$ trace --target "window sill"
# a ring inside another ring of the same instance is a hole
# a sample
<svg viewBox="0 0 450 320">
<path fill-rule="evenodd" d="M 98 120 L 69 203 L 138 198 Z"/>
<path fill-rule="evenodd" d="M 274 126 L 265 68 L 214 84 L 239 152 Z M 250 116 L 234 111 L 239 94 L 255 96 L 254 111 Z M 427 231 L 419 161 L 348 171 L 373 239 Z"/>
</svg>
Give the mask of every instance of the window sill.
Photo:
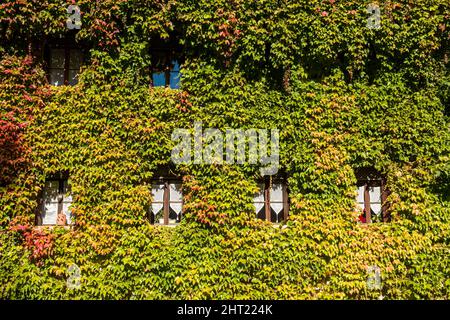
<svg viewBox="0 0 450 320">
<path fill-rule="evenodd" d="M 262 221 L 268 223 L 274 228 L 280 228 L 284 229 L 288 227 L 287 223 L 285 222 L 287 221 L 280 222 L 276 222 L 276 223 L 265 220 L 259 218 L 255 218 L 256 221 Z"/>
<path fill-rule="evenodd" d="M 272 223 L 272 227 L 277 228 L 285 229 L 288 228 L 288 225 L 284 223 Z"/>
<path fill-rule="evenodd" d="M 160 224 L 152 224 L 153 227 L 163 227 L 174 228 L 180 225 L 179 223 L 177 224 L 166 224 L 168 225 Z"/>
<path fill-rule="evenodd" d="M 358 221 L 357 224 L 362 227 L 378 226 L 388 224 L 388 222 L 386 222 L 380 221 L 382 222 L 376 221 L 378 222 L 363 223 Z"/>
</svg>

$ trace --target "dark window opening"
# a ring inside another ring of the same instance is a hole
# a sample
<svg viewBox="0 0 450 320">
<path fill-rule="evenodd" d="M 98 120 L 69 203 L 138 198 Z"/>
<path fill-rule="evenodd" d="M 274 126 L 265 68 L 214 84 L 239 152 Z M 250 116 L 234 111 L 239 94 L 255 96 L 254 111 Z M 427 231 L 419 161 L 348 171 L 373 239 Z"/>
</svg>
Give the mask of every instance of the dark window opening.
<svg viewBox="0 0 450 320">
<path fill-rule="evenodd" d="M 161 40 L 154 41 L 150 44 L 152 85 L 154 87 L 168 87 L 172 89 L 179 89 L 181 77 L 180 67 L 182 62 L 181 47 L 173 41 L 165 42 Z"/>
<path fill-rule="evenodd" d="M 49 83 L 54 86 L 69 85 L 76 85 L 78 82 L 78 77 L 83 60 L 83 51 L 80 46 L 76 44 L 74 37 L 67 36 L 66 38 L 58 40 L 53 40 L 48 42 L 45 49 L 45 58 L 47 69 L 47 74 Z"/>
</svg>

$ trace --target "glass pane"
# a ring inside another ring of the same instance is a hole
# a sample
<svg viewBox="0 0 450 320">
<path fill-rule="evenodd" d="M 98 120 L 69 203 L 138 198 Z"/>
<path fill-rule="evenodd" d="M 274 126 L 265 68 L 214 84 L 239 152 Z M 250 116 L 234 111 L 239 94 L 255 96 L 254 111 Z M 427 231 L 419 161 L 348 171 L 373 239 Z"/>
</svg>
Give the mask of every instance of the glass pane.
<svg viewBox="0 0 450 320">
<path fill-rule="evenodd" d="M 182 200 L 182 195 L 181 184 L 177 183 L 173 184 L 172 183 L 169 185 L 170 195 L 170 202 L 181 202 Z"/>
<path fill-rule="evenodd" d="M 282 202 L 283 200 L 283 194 L 282 190 L 283 190 L 282 184 L 272 184 L 272 187 L 270 191 L 270 201 L 273 202 Z"/>
<path fill-rule="evenodd" d="M 157 214 L 161 211 L 162 213 L 163 209 L 163 203 L 156 202 L 158 203 L 153 202 L 151 205 L 151 210 L 153 214 Z"/>
<path fill-rule="evenodd" d="M 271 213 L 271 222 L 275 223 L 279 223 L 283 221 L 284 216 L 282 211 L 278 212 L 279 213 L 275 212 L 272 208 Z"/>
<path fill-rule="evenodd" d="M 63 213 L 65 214 L 66 218 L 66 224 L 68 225 L 72 224 L 72 212 L 70 208 L 68 207 L 70 207 L 72 203 L 70 202 L 64 202 L 63 205 Z"/>
<path fill-rule="evenodd" d="M 69 77 L 68 82 L 69 85 L 76 85 L 78 82 L 78 75 L 79 71 L 78 69 L 76 70 L 69 70 L 68 77 Z"/>
<path fill-rule="evenodd" d="M 381 189 L 378 185 L 378 187 L 369 187 L 369 191 L 370 199 L 371 202 L 381 202 Z"/>
<path fill-rule="evenodd" d="M 371 210 L 377 215 L 379 215 L 381 212 L 381 187 L 379 186 L 375 186 L 373 187 L 369 187 L 370 203 Z"/>
<path fill-rule="evenodd" d="M 44 209 L 42 215 L 42 224 L 45 225 L 56 225 L 58 207 L 58 203 L 56 202 L 45 202 Z"/>
<path fill-rule="evenodd" d="M 272 187 L 270 191 L 270 205 L 271 207 L 277 214 L 281 212 L 283 208 L 283 185 L 281 184 L 272 184 Z"/>
<path fill-rule="evenodd" d="M 179 89 L 180 87 L 180 83 L 181 73 L 179 72 L 170 72 L 170 88 L 173 89 Z"/>
<path fill-rule="evenodd" d="M 265 213 L 264 204 L 263 204 L 261 209 L 258 211 L 257 212 L 257 218 L 260 219 L 265 220 Z"/>
<path fill-rule="evenodd" d="M 68 180 L 64 180 L 63 183 L 64 197 L 63 201 L 66 202 L 72 202 L 72 187 L 69 181 Z"/>
<path fill-rule="evenodd" d="M 172 60 L 171 63 L 170 82 L 169 84 L 171 89 L 179 89 L 180 87 L 180 78 L 181 80 L 180 66 L 177 60 Z"/>
<path fill-rule="evenodd" d="M 55 180 L 51 180 L 53 181 L 46 181 L 44 189 L 44 201 L 47 203 L 54 202 L 58 202 L 59 186 L 59 181 Z"/>
<path fill-rule="evenodd" d="M 164 224 L 164 215 L 163 204 L 161 203 L 153 203 L 151 207 L 151 214 L 155 215 L 154 216 L 154 223 L 157 224 Z"/>
<path fill-rule="evenodd" d="M 153 184 L 152 187 L 151 194 L 152 192 L 153 201 L 151 205 L 151 213 L 155 215 L 154 218 L 155 223 L 159 223 L 159 219 L 163 219 L 163 209 L 164 189 L 165 187 L 163 183 L 159 183 L 157 184 Z"/>
<path fill-rule="evenodd" d="M 64 68 L 65 56 L 65 50 L 63 49 L 50 49 L 50 68 Z"/>
<path fill-rule="evenodd" d="M 273 210 L 278 214 L 282 212 L 283 208 L 283 203 L 275 203 L 271 202 L 270 205 L 272 210 Z"/>
<path fill-rule="evenodd" d="M 172 60 L 172 66 L 171 71 L 175 72 L 179 72 L 180 70 L 180 66 L 177 60 Z"/>
<path fill-rule="evenodd" d="M 69 69 L 72 69 L 79 70 L 81 66 L 82 62 L 82 54 L 81 50 L 77 49 L 72 49 L 70 50 Z"/>
<path fill-rule="evenodd" d="M 70 183 L 68 180 L 64 180 L 63 183 L 63 188 L 64 192 L 63 199 L 63 212 L 66 216 L 66 221 L 68 225 L 73 223 L 72 222 L 72 211 L 69 207 L 71 206 L 72 202 L 72 188 Z"/>
<path fill-rule="evenodd" d="M 55 86 L 59 86 L 64 85 L 64 69 L 50 69 L 49 73 L 50 79 L 50 84 Z"/>
<path fill-rule="evenodd" d="M 261 211 L 264 218 L 264 210 L 263 210 L 262 210 L 264 208 L 264 184 L 258 184 L 259 191 L 258 189 L 258 191 L 255 195 L 253 200 L 256 211 L 258 218 Z"/>
<path fill-rule="evenodd" d="M 178 212 L 177 212 L 171 208 L 169 211 L 169 224 L 175 224 L 180 222 L 181 221 L 181 203 L 180 206 L 180 211 Z"/>
<path fill-rule="evenodd" d="M 165 74 L 166 73 L 160 72 L 155 72 L 152 74 L 153 86 L 155 87 L 164 86 L 166 85 Z"/>
<path fill-rule="evenodd" d="M 44 189 L 44 205 L 42 215 L 42 225 L 52 225 L 56 224 L 58 208 L 59 183 L 60 181 L 46 181 Z"/>
<path fill-rule="evenodd" d="M 170 209 L 176 213 L 177 215 L 181 213 L 182 209 L 182 203 L 180 202 L 170 202 L 170 206 L 169 204 Z"/>
<path fill-rule="evenodd" d="M 151 193 L 153 198 L 153 202 L 163 202 L 164 194 L 164 184 L 162 183 L 158 184 L 153 184 L 152 187 Z"/>
<path fill-rule="evenodd" d="M 377 215 L 379 215 L 381 212 L 381 203 L 371 203 L 370 206 L 372 211 Z"/>
<path fill-rule="evenodd" d="M 358 192 L 357 199 L 358 205 L 362 211 L 363 209 L 364 211 L 364 191 L 365 187 L 363 186 L 359 186 L 358 188 Z"/>
<path fill-rule="evenodd" d="M 169 205 L 170 210 L 169 211 L 169 223 L 177 223 L 179 222 L 181 218 L 182 206 L 182 185 L 179 183 L 171 183 L 169 186 L 170 195 L 169 193 L 170 200 Z"/>
</svg>

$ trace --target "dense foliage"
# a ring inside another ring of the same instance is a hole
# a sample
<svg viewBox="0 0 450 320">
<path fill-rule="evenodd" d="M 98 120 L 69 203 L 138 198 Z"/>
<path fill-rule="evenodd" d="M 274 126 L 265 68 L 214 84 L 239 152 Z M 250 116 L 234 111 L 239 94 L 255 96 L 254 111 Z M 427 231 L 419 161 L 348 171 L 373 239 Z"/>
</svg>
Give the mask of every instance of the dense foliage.
<svg viewBox="0 0 450 320">
<path fill-rule="evenodd" d="M 41 61 L 32 50 L 42 39 L 66 34 L 66 5 L 73 1 L 4 0 L 0 6 L 0 298 L 31 298 L 35 299 L 78 298 L 150 299 L 185 298 L 361 299 L 450 298 L 450 138 L 449 125 L 450 95 L 450 5 L 448 0 L 380 1 L 381 29 L 367 29 L 367 2 L 343 0 L 261 1 L 239 0 L 200 1 L 174 0 L 79 0 L 83 24 L 75 39 L 89 45 L 89 56 L 76 86 L 49 87 Z M 281 166 L 287 174 L 291 201 L 289 222 L 281 227 L 256 219 L 252 202 L 259 171 L 255 165 L 185 165 L 175 169 L 184 176 L 185 219 L 175 228 L 149 225 L 146 213 L 151 202 L 150 181 L 155 170 L 170 164 L 171 134 L 174 128 L 192 128 L 195 119 L 212 128 L 279 128 Z M 69 172 L 73 187 L 76 227 L 33 228 L 36 206 L 46 178 L 59 172 Z M 358 224 L 355 199 L 355 169 L 373 167 L 387 177 L 391 223 Z M 182 84 L 179 90 L 149 87 L 151 56 L 150 38 L 177 39 L 183 46 Z M 381 268 L 382 289 L 367 290 L 367 267 L 374 265 Z M 74 263 L 81 268 L 81 288 L 67 288 L 68 267 Z"/>
</svg>

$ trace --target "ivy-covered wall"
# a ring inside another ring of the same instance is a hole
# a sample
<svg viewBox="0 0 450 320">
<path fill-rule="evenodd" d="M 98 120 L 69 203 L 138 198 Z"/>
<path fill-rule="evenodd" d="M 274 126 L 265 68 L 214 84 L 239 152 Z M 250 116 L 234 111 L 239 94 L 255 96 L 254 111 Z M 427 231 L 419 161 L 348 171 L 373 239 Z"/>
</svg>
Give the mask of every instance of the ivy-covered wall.
<svg viewBox="0 0 450 320">
<path fill-rule="evenodd" d="M 381 28 L 367 28 L 367 1 L 329 0 L 219 0 L 215 1 L 161 0 L 78 0 L 82 24 L 75 41 L 85 44 L 88 52 L 77 86 L 49 86 L 38 46 L 45 40 L 66 35 L 67 6 L 73 1 L 4 0 L 0 6 L 0 299 L 67 299 L 261 299 L 450 299 L 450 141 L 449 122 L 450 100 L 450 5 L 448 0 L 378 1 L 381 12 Z M 192 128 L 195 120 L 210 128 L 278 128 L 280 132 L 280 165 L 287 175 L 291 205 L 287 225 L 276 226 L 255 218 L 253 199 L 260 170 L 254 165 L 182 165 L 173 169 L 183 176 L 184 218 L 179 226 L 172 228 L 151 225 L 146 217 L 151 200 L 151 178 L 158 169 L 170 165 L 171 133 L 176 128 Z M 75 228 L 34 228 L 35 213 L 46 178 L 61 172 L 69 172 L 74 196 Z M 357 219 L 355 170 L 372 167 L 388 178 L 390 223 L 360 224 Z M 150 87 L 151 41 L 156 38 L 178 40 L 183 48 L 181 89 Z M 371 290 L 367 287 L 368 266 L 378 266 L 381 271 L 381 289 Z M 81 268 L 81 287 L 68 288 L 68 267 L 74 263 Z"/>
</svg>

